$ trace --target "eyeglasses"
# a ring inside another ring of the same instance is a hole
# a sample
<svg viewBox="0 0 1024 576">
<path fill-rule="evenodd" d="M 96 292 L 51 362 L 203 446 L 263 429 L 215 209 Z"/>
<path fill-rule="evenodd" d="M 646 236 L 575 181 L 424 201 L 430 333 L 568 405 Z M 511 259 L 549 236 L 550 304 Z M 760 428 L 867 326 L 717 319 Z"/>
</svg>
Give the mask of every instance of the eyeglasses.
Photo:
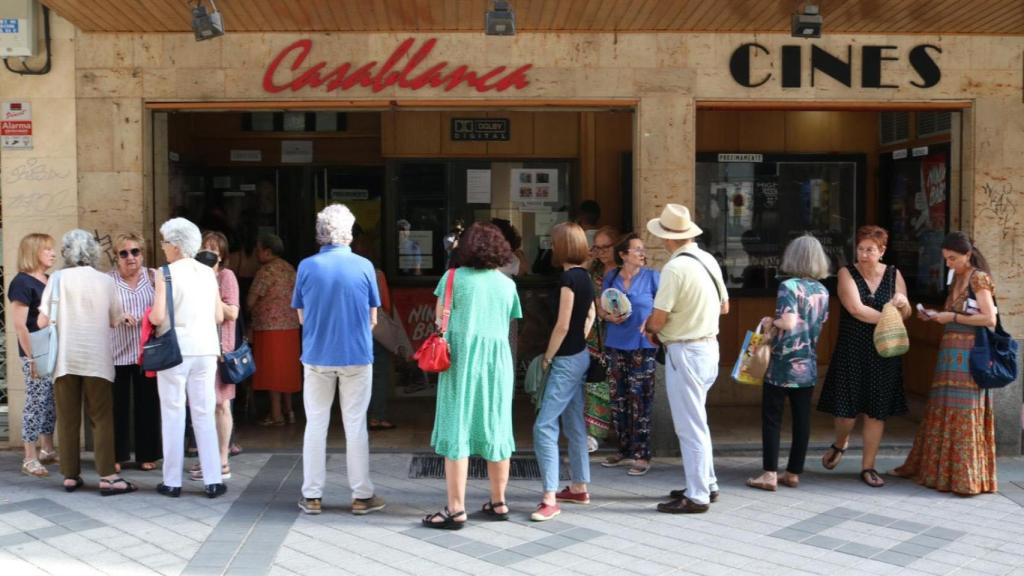
<svg viewBox="0 0 1024 576">
<path fill-rule="evenodd" d="M 626 251 L 635 254 L 642 255 L 646 254 L 646 249 L 644 248 L 632 248 Z"/>
<path fill-rule="evenodd" d="M 138 257 L 141 253 L 141 248 L 133 248 L 129 250 L 122 250 L 118 252 L 118 256 L 123 259 L 127 259 L 130 255 L 134 257 Z"/>
<path fill-rule="evenodd" d="M 614 246 L 612 244 L 604 245 L 599 245 L 595 244 L 589 249 L 592 251 L 598 252 L 599 251 L 605 251 L 610 249 Z"/>
</svg>

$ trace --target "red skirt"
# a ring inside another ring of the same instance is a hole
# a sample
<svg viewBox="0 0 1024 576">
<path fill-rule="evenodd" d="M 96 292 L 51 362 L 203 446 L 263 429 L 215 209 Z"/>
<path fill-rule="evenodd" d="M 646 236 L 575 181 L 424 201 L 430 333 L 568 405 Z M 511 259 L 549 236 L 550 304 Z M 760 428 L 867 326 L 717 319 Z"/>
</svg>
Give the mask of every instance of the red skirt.
<svg viewBox="0 0 1024 576">
<path fill-rule="evenodd" d="M 252 342 L 256 368 L 252 381 L 254 390 L 263 390 L 290 393 L 301 391 L 302 369 L 300 361 L 301 341 L 299 328 L 286 330 L 254 330 Z"/>
</svg>

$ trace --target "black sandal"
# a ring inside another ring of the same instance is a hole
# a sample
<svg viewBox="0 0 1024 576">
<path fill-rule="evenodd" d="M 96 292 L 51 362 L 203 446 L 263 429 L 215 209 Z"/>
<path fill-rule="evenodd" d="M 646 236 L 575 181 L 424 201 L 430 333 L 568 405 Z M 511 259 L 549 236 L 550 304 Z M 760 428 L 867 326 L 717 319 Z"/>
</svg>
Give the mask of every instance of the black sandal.
<svg viewBox="0 0 1024 576">
<path fill-rule="evenodd" d="M 429 528 L 449 530 L 457 530 L 462 529 L 466 521 L 456 521 L 455 518 L 466 516 L 465 511 L 460 511 L 453 514 L 448 510 L 446 505 L 441 511 L 425 516 L 421 521 L 424 526 Z M 434 521 L 438 519 L 442 520 L 439 523 Z"/>
<path fill-rule="evenodd" d="M 489 519 L 495 521 L 506 521 L 509 519 L 509 515 L 508 511 L 501 513 L 496 511 L 495 508 L 500 507 L 507 507 L 506 502 L 497 502 L 489 501 L 484 504 L 481 510 L 484 516 Z"/>
<path fill-rule="evenodd" d="M 837 447 L 833 442 L 828 449 L 831 452 L 826 452 L 822 459 L 822 465 L 827 470 L 832 470 L 836 468 L 841 461 L 847 449 Z"/>
<path fill-rule="evenodd" d="M 875 488 L 879 488 L 885 486 L 885 482 L 875 468 L 868 468 L 870 469 L 865 469 L 860 473 L 860 477 L 863 482 L 869 486 Z"/>
<path fill-rule="evenodd" d="M 66 492 L 71 493 L 75 492 L 76 490 L 84 485 L 84 480 L 79 476 L 74 477 L 64 478 L 65 482 L 68 480 L 74 480 L 74 484 L 70 485 L 64 484 L 63 487 Z"/>
<path fill-rule="evenodd" d="M 101 496 L 108 496 L 125 494 L 137 491 L 137 487 L 132 483 L 120 477 L 116 477 L 109 480 L 100 480 L 107 483 L 107 488 L 100 487 Z M 114 488 L 113 485 L 122 484 L 124 488 Z"/>
</svg>

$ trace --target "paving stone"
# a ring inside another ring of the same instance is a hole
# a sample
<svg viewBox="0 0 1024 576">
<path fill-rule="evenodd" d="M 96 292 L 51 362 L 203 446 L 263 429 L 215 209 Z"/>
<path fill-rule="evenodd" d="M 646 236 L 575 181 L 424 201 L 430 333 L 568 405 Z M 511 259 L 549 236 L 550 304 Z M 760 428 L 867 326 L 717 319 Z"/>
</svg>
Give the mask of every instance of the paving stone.
<svg viewBox="0 0 1024 576">
<path fill-rule="evenodd" d="M 956 540 L 965 534 L 965 532 L 942 527 L 933 527 L 924 532 L 925 535 L 946 540 Z"/>
<path fill-rule="evenodd" d="M 864 558 L 870 558 L 884 551 L 885 549 L 854 542 L 849 542 L 836 549 L 836 551 Z"/>
<path fill-rule="evenodd" d="M 861 511 L 843 507 L 837 507 L 823 512 L 824 515 L 831 516 L 835 516 L 846 519 L 854 519 L 865 514 Z"/>
<path fill-rule="evenodd" d="M 481 557 L 482 560 L 500 566 L 510 566 L 529 559 L 529 557 L 509 550 L 501 550 Z"/>
<path fill-rule="evenodd" d="M 770 534 L 770 536 L 794 542 L 800 542 L 812 536 L 811 533 L 801 531 L 790 528 L 784 528 L 784 529 L 776 531 Z"/>
<path fill-rule="evenodd" d="M 885 551 L 871 558 L 874 560 L 898 566 L 905 567 L 919 559 L 917 557 L 893 551 Z"/>
<path fill-rule="evenodd" d="M 821 548 L 830 549 L 836 549 L 848 542 L 827 536 L 818 535 L 814 535 L 802 542 L 802 543 Z"/>
<path fill-rule="evenodd" d="M 514 546 L 508 549 L 509 551 L 529 557 L 537 557 L 549 554 L 553 549 L 536 542 L 529 542 L 527 543 Z"/>
<path fill-rule="evenodd" d="M 934 537 L 920 534 L 908 540 L 909 543 L 915 544 L 935 549 L 941 548 L 949 544 L 949 540 Z"/>
<path fill-rule="evenodd" d="M 927 525 L 915 522 L 903 520 L 900 520 L 890 525 L 889 528 L 900 530 L 917 534 L 923 532 L 931 527 Z"/>
<path fill-rule="evenodd" d="M 574 544 L 578 541 L 561 535 L 553 534 L 534 541 L 535 543 L 552 549 L 559 550 L 563 549 Z"/>
<path fill-rule="evenodd" d="M 936 552 L 936 549 L 907 541 L 899 544 L 891 548 L 892 551 L 917 557 L 922 558 L 931 553 Z"/>
<path fill-rule="evenodd" d="M 897 519 L 886 516 L 875 514 L 869 514 L 871 513 L 857 517 L 857 521 L 877 526 L 888 526 L 898 521 Z"/>
<path fill-rule="evenodd" d="M 53 538 L 65 535 L 70 534 L 70 530 L 62 526 L 51 525 L 51 526 L 29 530 L 26 533 L 34 538 L 42 540 L 44 539 Z"/>
</svg>

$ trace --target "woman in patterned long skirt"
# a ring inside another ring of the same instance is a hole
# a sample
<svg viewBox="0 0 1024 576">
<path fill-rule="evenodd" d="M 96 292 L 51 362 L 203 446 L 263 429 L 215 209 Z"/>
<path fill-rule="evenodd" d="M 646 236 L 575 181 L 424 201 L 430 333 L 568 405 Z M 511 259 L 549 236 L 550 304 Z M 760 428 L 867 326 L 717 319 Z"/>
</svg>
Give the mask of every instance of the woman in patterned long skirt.
<svg viewBox="0 0 1024 576">
<path fill-rule="evenodd" d="M 941 248 L 946 264 L 956 275 L 942 312 L 928 311 L 918 313 L 921 320 L 937 322 L 945 326 L 925 414 L 906 462 L 892 473 L 940 491 L 968 495 L 997 491 L 994 417 L 992 399 L 987 392 L 978 388 L 971 375 L 968 360 L 978 327 L 995 327 L 997 320 L 993 284 L 987 262 L 967 235 L 961 232 L 953 232 L 947 236 Z"/>
<path fill-rule="evenodd" d="M 907 298 L 905 282 L 896 267 L 881 262 L 887 245 L 888 233 L 878 226 L 862 226 L 856 232 L 856 263 L 840 270 L 838 276 L 838 293 L 841 305 L 839 335 L 819 401 L 818 410 L 834 415 L 836 438 L 822 459 L 823 466 L 830 470 L 837 466 L 846 449 L 858 415 L 863 415 L 863 449 L 860 479 L 871 487 L 881 487 L 885 482 L 874 467 L 887 417 L 908 412 L 903 387 L 901 357 L 882 358 L 874 347 L 873 334 L 885 304 L 891 302 L 900 312 L 903 318 L 909 317 L 912 311 Z"/>
</svg>

